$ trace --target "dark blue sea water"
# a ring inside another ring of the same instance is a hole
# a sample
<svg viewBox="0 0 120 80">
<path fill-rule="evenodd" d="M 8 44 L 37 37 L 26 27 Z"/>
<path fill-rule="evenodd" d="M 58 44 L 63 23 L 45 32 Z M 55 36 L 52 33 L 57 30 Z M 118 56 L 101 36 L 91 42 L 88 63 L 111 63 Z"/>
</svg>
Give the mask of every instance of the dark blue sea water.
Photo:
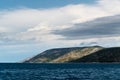
<svg viewBox="0 0 120 80">
<path fill-rule="evenodd" d="M 0 80 L 120 80 L 120 64 L 98 64 L 94 63 L 90 64 L 22 64 L 16 63 L 18 64 L 2 64 L 1 62 L 0 67 Z"/>
</svg>

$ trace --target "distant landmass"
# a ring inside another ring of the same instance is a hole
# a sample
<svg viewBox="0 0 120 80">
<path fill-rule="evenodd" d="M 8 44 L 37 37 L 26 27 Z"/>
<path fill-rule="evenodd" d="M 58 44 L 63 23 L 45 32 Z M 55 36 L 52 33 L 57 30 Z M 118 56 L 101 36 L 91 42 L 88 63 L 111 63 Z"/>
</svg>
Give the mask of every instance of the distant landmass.
<svg viewBox="0 0 120 80">
<path fill-rule="evenodd" d="M 78 63 L 85 62 L 83 63 L 87 62 L 89 63 L 90 62 L 120 62 L 120 47 L 105 48 L 100 46 L 93 46 L 89 47 L 80 47 L 64 48 L 59 48 L 47 50 L 31 58 L 24 61 L 24 63 Z"/>
</svg>

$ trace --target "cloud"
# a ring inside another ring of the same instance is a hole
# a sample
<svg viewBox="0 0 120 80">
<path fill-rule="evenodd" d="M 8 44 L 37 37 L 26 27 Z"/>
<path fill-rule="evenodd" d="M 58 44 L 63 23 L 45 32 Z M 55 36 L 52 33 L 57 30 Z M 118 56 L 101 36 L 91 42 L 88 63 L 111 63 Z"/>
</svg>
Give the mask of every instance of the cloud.
<svg viewBox="0 0 120 80">
<path fill-rule="evenodd" d="M 54 32 L 55 34 L 64 36 L 65 38 L 72 39 L 80 39 L 89 38 L 93 38 L 108 37 L 119 36 L 120 34 L 120 15 L 115 15 L 117 16 L 112 16 L 100 18 L 90 21 L 78 24 L 76 24 L 72 27 L 67 29 L 59 30 L 57 30 Z"/>
<path fill-rule="evenodd" d="M 95 46 L 99 44 L 96 42 L 83 42 L 79 44 L 81 45 L 79 46 L 84 46 L 82 47 L 87 46 Z"/>
<path fill-rule="evenodd" d="M 106 21 L 105 18 L 100 18 L 102 17 L 106 17 L 120 14 L 120 10 L 119 9 L 120 5 L 120 0 L 96 0 L 96 3 L 91 5 L 92 4 L 82 4 L 72 5 L 68 5 L 61 7 L 57 8 L 45 9 L 37 9 L 25 8 L 8 10 L 0 11 L 0 31 L 2 35 L 0 35 L 0 42 L 4 44 L 12 44 L 39 43 L 47 43 L 52 45 L 55 44 L 60 44 L 69 45 L 70 42 L 71 44 L 71 45 L 79 43 L 81 41 L 81 37 L 95 38 L 98 36 L 102 35 L 102 36 L 115 34 L 116 36 L 119 32 L 118 33 L 119 28 L 117 26 L 118 24 L 119 26 L 119 22 L 116 24 L 114 20 L 110 20 L 114 17 L 112 17 Z M 111 31 L 108 31 L 108 27 L 104 27 L 101 25 L 111 26 Z M 71 40 L 73 37 L 75 40 L 70 41 L 63 39 L 65 37 Z M 117 27 L 114 28 L 110 25 L 116 26 Z M 115 20 L 117 20 L 118 19 L 116 18 L 120 16 L 116 16 Z M 54 31 L 58 31 L 54 33 L 52 33 L 52 32 Z M 100 20 L 96 19 L 98 18 L 102 19 Z M 114 21 L 114 24 L 111 23 Z M 111 24 L 107 24 L 110 22 Z M 95 27 L 98 26 L 100 27 Z M 55 35 L 58 34 L 60 35 Z M 97 35 L 92 35 L 95 34 Z M 84 29 L 83 27 L 84 25 Z M 96 32 L 97 30 L 97 34 Z"/>
</svg>

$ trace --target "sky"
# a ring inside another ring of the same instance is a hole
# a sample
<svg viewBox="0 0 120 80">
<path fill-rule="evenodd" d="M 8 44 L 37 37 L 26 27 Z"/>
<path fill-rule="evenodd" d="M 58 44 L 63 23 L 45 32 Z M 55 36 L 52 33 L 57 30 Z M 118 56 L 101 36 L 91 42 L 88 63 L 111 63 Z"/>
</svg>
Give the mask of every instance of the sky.
<svg viewBox="0 0 120 80">
<path fill-rule="evenodd" d="M 120 35 L 119 37 L 120 31 L 120 8 L 119 10 L 120 4 L 120 0 L 1 0 L 0 3 L 0 62 L 20 62 L 24 60 L 42 52 L 48 49 L 54 48 L 73 47 L 77 47 L 90 46 L 99 45 L 105 47 L 113 47 L 120 46 Z"/>
</svg>

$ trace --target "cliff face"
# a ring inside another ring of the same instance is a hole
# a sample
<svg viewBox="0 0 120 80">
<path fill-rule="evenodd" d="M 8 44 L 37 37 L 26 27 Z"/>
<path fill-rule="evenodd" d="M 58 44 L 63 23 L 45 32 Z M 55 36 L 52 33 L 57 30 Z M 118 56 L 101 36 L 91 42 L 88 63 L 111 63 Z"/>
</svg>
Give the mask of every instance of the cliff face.
<svg viewBox="0 0 120 80">
<path fill-rule="evenodd" d="M 80 47 L 68 48 L 64 48 L 52 49 L 45 51 L 44 52 L 37 55 L 36 56 L 25 61 L 23 62 L 28 63 L 60 63 L 69 62 L 73 62 L 77 61 L 78 63 L 79 59 L 92 54 L 104 48 L 100 47 L 101 46 L 94 46 L 92 47 Z"/>
</svg>

